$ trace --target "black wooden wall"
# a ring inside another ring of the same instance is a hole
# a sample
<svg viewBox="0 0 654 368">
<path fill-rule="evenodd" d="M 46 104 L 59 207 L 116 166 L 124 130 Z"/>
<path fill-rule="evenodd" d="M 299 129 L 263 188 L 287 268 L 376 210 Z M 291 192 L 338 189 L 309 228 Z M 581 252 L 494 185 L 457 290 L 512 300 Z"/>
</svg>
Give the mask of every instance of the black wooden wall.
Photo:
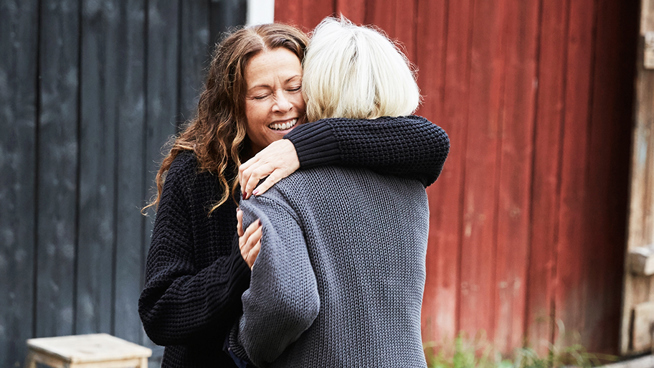
<svg viewBox="0 0 654 368">
<path fill-rule="evenodd" d="M 0 0 L 0 367 L 21 367 L 25 354 L 25 339 L 35 337 L 105 332 L 152 347 L 143 331 L 137 312 L 137 299 L 143 283 L 143 271 L 152 223 L 138 212 L 150 195 L 163 144 L 182 122 L 192 116 L 212 46 L 223 30 L 245 22 L 245 0 Z M 156 366 L 162 349 L 156 349 L 150 366 Z"/>
</svg>

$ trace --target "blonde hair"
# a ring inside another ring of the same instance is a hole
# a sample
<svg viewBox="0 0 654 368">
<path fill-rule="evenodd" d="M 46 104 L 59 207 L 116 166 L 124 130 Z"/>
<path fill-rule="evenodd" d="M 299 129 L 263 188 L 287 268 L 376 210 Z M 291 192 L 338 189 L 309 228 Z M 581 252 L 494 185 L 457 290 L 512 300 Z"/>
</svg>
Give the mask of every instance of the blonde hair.
<svg viewBox="0 0 654 368">
<path fill-rule="evenodd" d="M 361 119 L 372 119 L 383 116 L 395 117 L 409 115 L 416 110 L 420 102 L 419 89 L 408 60 L 395 44 L 379 31 L 363 26 L 356 26 L 345 18 L 337 19 L 329 17 L 325 19 L 315 28 L 306 51 L 303 63 L 304 70 L 302 88 L 304 98 L 307 103 L 306 110 L 308 120 L 313 121 L 333 117 L 339 117 Z"/>
</svg>

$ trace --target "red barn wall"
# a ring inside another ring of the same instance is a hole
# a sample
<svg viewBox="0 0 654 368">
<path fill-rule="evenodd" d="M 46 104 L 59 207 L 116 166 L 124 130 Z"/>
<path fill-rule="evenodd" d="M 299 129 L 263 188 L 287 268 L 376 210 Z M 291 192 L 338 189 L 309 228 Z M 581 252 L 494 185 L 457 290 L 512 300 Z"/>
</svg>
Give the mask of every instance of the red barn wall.
<svg viewBox="0 0 654 368">
<path fill-rule="evenodd" d="M 275 20 L 298 25 L 309 31 L 325 16 L 341 13 L 357 24 L 375 24 L 404 45 L 408 58 L 417 65 L 424 102 L 418 113 L 443 127 L 450 136 L 452 149 L 441 178 L 428 189 L 431 210 L 429 248 L 427 258 L 428 273 L 423 306 L 423 340 L 440 341 L 462 331 L 473 336 L 481 331 L 504 352 L 527 343 L 543 351 L 546 342 L 562 341 L 579 332 L 583 345 L 592 351 L 616 353 L 618 347 L 626 219 L 634 72 L 639 1 L 581 0 L 276 0 Z M 567 333 L 561 335 L 556 323 L 561 321 Z"/>
</svg>

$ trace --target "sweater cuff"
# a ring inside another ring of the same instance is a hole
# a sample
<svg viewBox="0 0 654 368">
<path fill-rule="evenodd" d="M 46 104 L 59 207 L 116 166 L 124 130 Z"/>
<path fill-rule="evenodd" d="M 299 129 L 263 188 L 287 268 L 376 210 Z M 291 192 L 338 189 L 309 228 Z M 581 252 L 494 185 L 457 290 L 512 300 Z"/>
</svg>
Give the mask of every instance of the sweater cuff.
<svg viewBox="0 0 654 368">
<path fill-rule="evenodd" d="M 244 348 L 240 344 L 238 340 L 239 322 L 238 320 L 233 326 L 228 334 L 226 342 L 227 346 L 227 351 L 230 355 L 238 367 L 248 367 L 253 366 Z"/>
<path fill-rule="evenodd" d="M 313 167 L 337 164 L 341 161 L 341 157 L 338 140 L 336 138 L 330 125 L 324 120 L 300 125 L 283 137 L 290 140 L 294 144 L 298 157 L 300 163 L 300 167 L 304 169 Z"/>
</svg>

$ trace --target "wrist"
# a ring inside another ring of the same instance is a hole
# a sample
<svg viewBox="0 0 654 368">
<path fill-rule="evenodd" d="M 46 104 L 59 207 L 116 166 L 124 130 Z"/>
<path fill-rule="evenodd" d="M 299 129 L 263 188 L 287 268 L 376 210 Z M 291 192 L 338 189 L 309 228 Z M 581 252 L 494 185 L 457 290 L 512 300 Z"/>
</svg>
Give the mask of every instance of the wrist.
<svg viewBox="0 0 654 368">
<path fill-rule="evenodd" d="M 330 125 L 323 121 L 299 125 L 284 137 L 294 145 L 300 168 L 307 168 L 338 163 L 341 159 L 338 141 L 333 132 Z"/>
</svg>

